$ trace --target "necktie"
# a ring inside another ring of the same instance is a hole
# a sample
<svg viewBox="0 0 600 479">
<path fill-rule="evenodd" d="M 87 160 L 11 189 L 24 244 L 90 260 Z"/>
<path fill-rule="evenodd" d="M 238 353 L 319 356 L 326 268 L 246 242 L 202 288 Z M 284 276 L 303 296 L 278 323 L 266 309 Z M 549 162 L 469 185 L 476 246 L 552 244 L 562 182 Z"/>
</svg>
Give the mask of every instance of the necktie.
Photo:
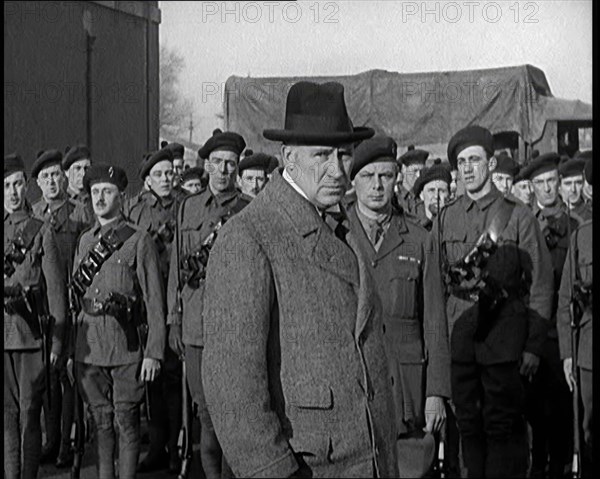
<svg viewBox="0 0 600 479">
<path fill-rule="evenodd" d="M 384 230 L 382 225 L 378 222 L 373 222 L 370 227 L 369 238 L 372 244 L 375 246 L 378 242 L 382 235 Z"/>
</svg>

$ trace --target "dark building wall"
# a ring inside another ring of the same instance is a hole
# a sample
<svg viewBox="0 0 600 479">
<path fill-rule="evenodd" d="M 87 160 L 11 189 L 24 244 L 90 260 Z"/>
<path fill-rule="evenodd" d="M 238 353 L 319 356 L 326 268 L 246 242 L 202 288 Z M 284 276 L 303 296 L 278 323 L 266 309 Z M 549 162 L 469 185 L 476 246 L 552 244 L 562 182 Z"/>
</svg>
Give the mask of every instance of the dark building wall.
<svg viewBox="0 0 600 479">
<path fill-rule="evenodd" d="M 126 169 L 132 190 L 141 185 L 136 176 L 139 161 L 145 151 L 157 148 L 159 135 L 159 58 L 158 27 L 160 20 L 159 2 L 4 2 L 4 153 L 19 152 L 30 169 L 37 151 L 43 148 L 63 148 L 78 143 L 89 143 L 94 161 L 118 164 Z M 30 189 L 30 198 L 40 195 L 35 186 Z"/>
</svg>

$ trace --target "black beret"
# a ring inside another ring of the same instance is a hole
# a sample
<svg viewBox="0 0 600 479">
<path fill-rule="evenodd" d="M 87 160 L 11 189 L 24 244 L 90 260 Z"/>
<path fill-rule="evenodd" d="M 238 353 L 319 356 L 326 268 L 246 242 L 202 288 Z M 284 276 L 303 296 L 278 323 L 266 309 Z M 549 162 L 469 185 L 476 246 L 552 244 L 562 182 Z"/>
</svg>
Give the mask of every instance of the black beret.
<svg viewBox="0 0 600 479">
<path fill-rule="evenodd" d="M 430 182 L 438 180 L 446 182 L 449 186 L 452 180 L 449 165 L 441 164 L 435 164 L 432 166 L 422 170 L 413 187 L 413 195 L 418 196 L 425 186 Z"/>
<path fill-rule="evenodd" d="M 83 181 L 84 188 L 89 194 L 91 187 L 94 184 L 102 182 L 114 184 L 122 192 L 127 187 L 128 181 L 126 173 L 121 167 L 104 164 L 93 164 L 86 172 Z"/>
<path fill-rule="evenodd" d="M 174 142 L 166 145 L 167 150 L 168 149 L 172 151 L 173 156 L 173 160 L 178 159 L 183 159 L 185 150 L 183 145 L 179 144 L 179 143 Z"/>
<path fill-rule="evenodd" d="M 415 149 L 414 145 L 409 145 L 407 151 L 397 160 L 402 164 L 406 166 L 417 163 L 420 164 L 425 164 L 430 152 L 420 149 Z"/>
<path fill-rule="evenodd" d="M 502 152 L 496 157 L 497 165 L 493 172 L 498 173 L 503 173 L 511 175 L 514 178 L 519 171 L 519 164 L 515 161 L 506 153 Z"/>
<path fill-rule="evenodd" d="M 592 150 L 585 150 L 587 151 L 578 152 L 575 156 L 575 158 L 580 159 L 586 160 L 591 160 L 592 158 Z"/>
<path fill-rule="evenodd" d="M 66 171 L 70 168 L 71 165 L 77 161 L 84 159 L 91 159 L 91 153 L 87 146 L 83 145 L 77 145 L 66 150 L 64 157 L 62 161 L 62 169 Z"/>
<path fill-rule="evenodd" d="M 173 161 L 173 153 L 171 149 L 167 147 L 161 149 L 146 156 L 140 168 L 140 178 L 143 179 L 149 174 L 151 169 L 158 163 L 162 161 Z"/>
<path fill-rule="evenodd" d="M 450 140 L 448 144 L 447 151 L 448 160 L 454 169 L 457 164 L 457 155 L 463 150 L 468 147 L 477 145 L 483 147 L 490 157 L 494 154 L 494 138 L 490 131 L 487 129 L 477 125 L 472 125 L 458 131 Z"/>
<path fill-rule="evenodd" d="M 362 141 L 355 150 L 354 155 L 354 160 L 350 176 L 351 180 L 355 178 L 356 174 L 364 167 L 371 163 L 386 161 L 396 163 L 397 148 L 397 144 L 392 138 L 383 136 L 376 136 Z"/>
<path fill-rule="evenodd" d="M 12 153 L 4 156 L 4 178 L 16 172 L 21 171 L 25 173 L 25 166 L 23 161 L 21 157 L 16 153 Z"/>
<path fill-rule="evenodd" d="M 32 167 L 31 174 L 33 178 L 37 178 L 41 170 L 50 166 L 57 164 L 62 165 L 63 156 L 61 151 L 55 149 L 51 149 L 42 152 L 37 158 L 34 163 Z"/>
<path fill-rule="evenodd" d="M 253 153 L 252 150 L 246 150 L 250 152 L 250 154 L 245 156 L 239 163 L 238 170 L 240 177 L 243 170 L 250 169 L 260 169 L 266 171 L 268 170 L 273 158 L 272 156 L 265 153 L 257 152 L 259 153 Z"/>
<path fill-rule="evenodd" d="M 586 164 L 584 170 L 585 181 L 589 184 L 592 185 L 592 173 L 593 163 L 591 159 L 586 162 Z"/>
<path fill-rule="evenodd" d="M 552 170 L 557 170 L 560 159 L 560 156 L 556 153 L 547 153 L 537 157 L 527 165 L 520 171 L 520 175 L 521 179 L 527 179 L 532 180 L 533 177 Z"/>
<path fill-rule="evenodd" d="M 161 149 L 165 147 L 169 144 L 169 142 L 165 140 L 164 140 L 160 142 L 160 149 Z"/>
<path fill-rule="evenodd" d="M 583 158 L 577 157 L 579 158 L 567 159 L 566 161 L 562 161 L 559 165 L 559 173 L 562 178 L 566 178 L 572 176 L 578 175 L 582 175 L 586 162 Z"/>
<path fill-rule="evenodd" d="M 219 150 L 223 150 L 232 151 L 239 156 L 246 146 L 245 141 L 242 136 L 234 132 L 218 132 L 215 129 L 215 134 L 209 138 L 205 144 L 198 151 L 199 157 L 206 159 L 212 151 Z"/>
<path fill-rule="evenodd" d="M 181 182 L 184 183 L 189 180 L 194 178 L 201 179 L 204 173 L 204 169 L 201 167 L 191 167 L 193 168 L 188 168 L 184 170 L 181 176 Z"/>
</svg>

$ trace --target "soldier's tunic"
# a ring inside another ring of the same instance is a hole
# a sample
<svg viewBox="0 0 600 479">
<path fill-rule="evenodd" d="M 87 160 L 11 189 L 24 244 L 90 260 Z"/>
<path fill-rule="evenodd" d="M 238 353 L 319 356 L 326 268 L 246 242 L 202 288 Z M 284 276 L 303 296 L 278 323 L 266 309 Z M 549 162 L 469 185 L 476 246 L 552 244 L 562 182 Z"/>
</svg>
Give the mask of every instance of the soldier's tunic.
<svg viewBox="0 0 600 479">
<path fill-rule="evenodd" d="M 150 440 L 152 453 L 160 454 L 168 443 L 169 451 L 173 460 L 177 460 L 177 440 L 181 425 L 182 412 L 181 383 L 181 362 L 166 343 L 165 348 L 165 362 L 160 375 L 149 387 L 150 400 L 152 411 L 150 422 Z M 180 202 L 172 195 L 162 198 L 150 190 L 139 193 L 134 202 L 130 203 L 124 213 L 130 221 L 148 233 L 154 241 L 160 258 L 160 266 L 166 298 L 166 290 L 171 252 L 176 231 L 175 224 L 176 215 Z"/>
<path fill-rule="evenodd" d="M 91 198 L 90 194 L 86 191 L 82 190 L 78 192 L 73 189 L 69 186 L 67 188 L 67 193 L 69 198 L 74 201 L 81 204 L 85 209 L 87 214 L 90 218 L 93 218 L 93 208 L 91 202 Z"/>
<path fill-rule="evenodd" d="M 139 378 L 139 371 L 142 358 L 163 359 L 165 344 L 165 303 L 158 254 L 152 241 L 148 234 L 131 224 L 126 224 L 135 231 L 116 252 L 111 255 L 94 278 L 83 299 L 84 307 L 78 317 L 75 345 L 76 375 L 83 398 L 88 403 L 97 428 L 98 438 L 99 477 L 114 477 L 114 461 L 115 436 L 112 423 L 115 416 L 119 426 L 120 439 L 119 448 L 119 475 L 121 479 L 134 477 L 140 448 L 139 435 L 139 406 L 145 388 Z M 94 313 L 87 305 L 105 301 L 111 292 L 137 298 L 144 302 L 148 329 L 146 347 L 140 346 L 136 329 L 132 322 L 123 328 L 114 316 Z M 113 228 L 120 228 L 126 221 L 120 217 L 101 227 L 98 223 L 81 235 L 74 262 L 74 271 L 102 236 Z"/>
<path fill-rule="evenodd" d="M 50 205 L 43 197 L 32 206 L 34 216 L 45 221 L 54 232 L 62 265 L 62 269 L 66 276 L 65 281 L 69 282 L 76 247 L 79 236 L 93 221 L 85 205 L 67 197 Z M 51 404 L 49 404 L 45 394 L 43 406 L 46 430 L 47 447 L 51 448 L 60 446 L 62 456 L 68 453 L 70 446 L 70 434 L 73 417 L 73 395 L 72 386 L 66 371 L 66 363 L 67 355 L 64 355 L 61 362 L 51 371 Z"/>
<path fill-rule="evenodd" d="M 414 213 L 416 207 L 422 200 L 414 195 L 412 191 L 407 190 L 402 184 L 400 184 L 397 191 L 396 198 L 399 204 L 405 211 L 410 213 Z"/>
<path fill-rule="evenodd" d="M 431 231 L 433 224 L 433 220 L 427 217 L 425 209 L 425 202 L 421 202 L 416 205 L 415 210 L 413 214 L 413 217 L 421 227 L 425 228 L 427 231 Z"/>
<path fill-rule="evenodd" d="M 543 350 L 552 302 L 552 275 L 550 258 L 537 222 L 529 210 L 505 197 L 493 186 L 491 192 L 476 202 L 465 195 L 448 204 L 441 212 L 441 246 L 444 260 L 451 264 L 460 261 L 473 247 L 479 237 L 503 208 L 512 207 L 508 222 L 498 240 L 498 249 L 489 259 L 485 271 L 508 292 L 508 296 L 493 313 L 480 314 L 478 303 L 464 297 L 449 294 L 446 305 L 452 362 L 451 372 L 452 395 L 462 439 L 465 466 L 469 477 L 524 477 L 527 466 L 527 446 L 525 438 L 523 387 L 519 372 L 519 362 L 524 351 L 540 356 Z M 439 268 L 439 248 L 436 240 L 438 226 L 436 221 L 431 232 L 432 254 L 428 256 L 425 275 L 425 305 L 431 304 L 431 291 L 427 277 Z M 474 339 L 479 326 L 485 326 L 488 333 L 478 339 Z M 523 303 L 524 289 L 529 296 L 528 304 Z"/>
<path fill-rule="evenodd" d="M 592 290 L 593 284 L 593 225 L 591 220 L 581 225 L 572 235 L 568 252 L 570 259 L 565 262 L 560 285 L 557 318 L 557 326 L 561 360 L 573 357 L 571 330 L 571 317 L 570 310 L 573 287 L 578 282 L 585 288 Z M 592 446 L 593 442 L 592 425 L 593 416 L 592 379 L 593 364 L 592 357 L 593 321 L 592 301 L 583 311 L 579 323 L 577 350 L 577 366 L 579 370 L 580 387 L 583 406 L 582 422 L 585 445 L 584 452 L 583 477 L 591 477 Z"/>
<path fill-rule="evenodd" d="M 575 216 L 579 217 L 583 222 L 591 220 L 593 215 L 592 206 L 592 202 L 588 202 L 581 199 L 577 204 L 573 206 L 572 212 L 573 212 Z"/>
<path fill-rule="evenodd" d="M 362 214 L 356 205 L 349 213 L 350 229 L 356 236 L 376 284 L 383 308 L 383 331 L 385 351 L 388 361 L 395 404 L 399 467 L 401 477 L 416 477 L 428 469 L 432 462 L 414 467 L 410 453 L 433 460 L 433 441 L 426 441 L 421 437 L 425 422 L 424 406 L 426 396 L 437 396 L 450 398 L 450 364 L 446 323 L 443 314 L 424 316 L 423 293 L 423 276 L 426 254 L 427 231 L 419 226 L 399 209 L 394 209 L 380 240 L 375 245 L 369 235 L 373 222 Z M 439 310 L 443 309 L 444 299 L 441 282 L 437 282 L 437 293 L 430 296 L 431 300 L 437 301 Z"/>
<path fill-rule="evenodd" d="M 553 297 L 551 316 L 551 320 L 538 371 L 532 383 L 527 385 L 527 416 L 532 428 L 532 474 L 543 474 L 549 461 L 550 477 L 560 477 L 572 456 L 572 434 L 569 433 L 572 421 L 571 397 L 563 375 L 562 365 L 560 360 L 556 326 L 556 316 L 558 297 L 557 293 L 559 287 L 569 242 L 568 232 L 577 229 L 579 222 L 573 215 L 569 220 L 566 210 L 566 205 L 559 199 L 555 207 L 542 208 L 536 203 L 533 207 L 533 213 L 537 219 L 551 257 L 555 293 Z"/>
<path fill-rule="evenodd" d="M 42 356 L 42 339 L 34 337 L 30 325 L 39 320 L 36 311 L 39 301 L 30 298 L 31 314 L 23 304 L 15 311 L 6 309 L 7 300 L 6 291 L 7 287 L 20 285 L 25 288 L 45 288 L 41 294 L 47 297 L 48 313 L 54 317 L 51 345 L 51 352 L 59 356 L 62 352 L 67 309 L 66 276 L 62 270 L 55 236 L 53 230 L 43 225 L 34 238 L 23 262 L 15 267 L 14 274 L 5 277 L 4 348 L 4 470 L 6 479 L 33 478 L 37 475 L 42 439 L 40 421 L 43 393 L 45 388 L 44 363 Z M 4 211 L 4 245 L 5 255 L 11 243 L 23 230 L 32 219 L 32 213 L 26 209 L 11 213 Z"/>
<path fill-rule="evenodd" d="M 215 195 L 209 187 L 198 194 L 189 196 L 182 202 L 179 210 L 180 252 L 178 257 L 176 248 L 172 248 L 169 274 L 167 298 L 168 315 L 167 325 L 182 325 L 182 340 L 186 346 L 185 355 L 188 384 L 193 401 L 198 405 L 202 426 L 207 431 L 214 431 L 207 409 L 202 386 L 201 371 L 202 354 L 204 345 L 203 332 L 204 319 L 201 314 L 203 307 L 204 282 L 200 281 L 199 285 L 182 284 L 181 298 L 183 310 L 181 315 L 178 311 L 178 274 L 180 270 L 177 266 L 178 259 L 182 263 L 188 254 L 196 252 L 218 225 L 240 211 L 251 202 L 250 198 L 236 190 Z M 207 463 L 211 459 L 203 457 L 203 466 L 207 475 L 211 466 Z"/>
</svg>

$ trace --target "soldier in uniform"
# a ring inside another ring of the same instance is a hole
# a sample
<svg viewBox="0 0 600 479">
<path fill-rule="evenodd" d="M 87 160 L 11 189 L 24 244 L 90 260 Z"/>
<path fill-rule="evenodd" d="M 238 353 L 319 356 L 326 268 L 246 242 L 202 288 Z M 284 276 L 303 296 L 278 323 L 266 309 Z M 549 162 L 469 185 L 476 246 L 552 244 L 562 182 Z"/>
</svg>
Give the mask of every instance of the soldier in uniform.
<svg viewBox="0 0 600 479">
<path fill-rule="evenodd" d="M 511 190 L 513 197 L 521 201 L 524 205 L 529 207 L 533 207 L 534 197 L 533 187 L 530 180 L 522 176 L 522 172 L 525 167 L 520 167 L 519 172 L 515 175 L 513 183 Z"/>
<path fill-rule="evenodd" d="M 572 394 L 579 394 L 583 405 L 583 412 L 580 416 L 582 423 L 576 427 L 582 427 L 584 443 L 582 448 L 583 458 L 582 476 L 592 478 L 591 470 L 593 462 L 593 440 L 592 427 L 593 415 L 592 376 L 593 369 L 592 364 L 593 315 L 592 306 L 593 269 L 592 220 L 584 223 L 576 229 L 570 239 L 568 258 L 563 269 L 559 292 L 557 319 L 558 340 L 565 379 Z M 573 375 L 573 334 L 575 334 L 577 361 L 576 366 L 580 384 L 577 384 Z M 592 161 L 585 166 L 585 179 L 588 184 L 592 186 Z M 578 325 L 575 331 L 571 328 L 572 320 Z"/>
<path fill-rule="evenodd" d="M 49 369 L 55 366 L 62 354 L 67 311 L 66 275 L 62 269 L 56 238 L 53 230 L 35 217 L 25 204 L 26 176 L 24 164 L 19 155 L 11 154 L 4 157 L 4 462 L 5 479 L 33 479 L 37 476 L 42 444 L 41 418 L 42 398 L 48 385 Z"/>
<path fill-rule="evenodd" d="M 204 297 L 204 274 L 209 251 L 221 225 L 250 202 L 250 198 L 238 192 L 235 186 L 239 156 L 245 147 L 245 141 L 239 134 L 232 132 L 216 132 L 200 150 L 200 156 L 208 159 L 205 164 L 209 177 L 208 187 L 201 193 L 189 196 L 182 202 L 178 217 L 180 236 L 179 241 L 180 249 L 172 248 L 168 286 L 168 318 L 170 347 L 179 355 L 185 354 L 187 378 L 192 399 L 198 406 L 201 424 L 200 454 L 203 468 L 207 478 L 220 477 L 223 469 L 221 448 L 217 440 L 207 408 L 202 386 L 201 373 L 202 356 L 204 345 L 202 308 Z"/>
<path fill-rule="evenodd" d="M 204 169 L 200 167 L 194 167 L 185 169 L 182 175 L 182 179 L 181 183 L 182 189 L 190 194 L 194 194 L 198 193 L 203 190 L 206 186 L 203 181 L 204 175 Z"/>
<path fill-rule="evenodd" d="M 67 192 L 68 196 L 73 200 L 81 203 L 88 208 L 88 213 L 91 217 L 93 213 L 89 196 L 83 187 L 83 178 L 87 170 L 91 164 L 91 154 L 89 149 L 84 145 L 77 145 L 67 149 L 62 161 L 62 168 L 66 173 L 68 181 Z"/>
<path fill-rule="evenodd" d="M 181 186 L 181 176 L 185 168 L 184 155 L 185 150 L 184 146 L 175 142 L 167 144 L 164 148 L 171 151 L 173 158 L 173 194 L 178 200 L 182 200 L 186 195 Z"/>
<path fill-rule="evenodd" d="M 422 171 L 413 188 L 414 193 L 420 198 L 422 202 L 418 204 L 415 211 L 415 215 L 420 225 L 430 232 L 434 221 L 442 207 L 448 202 L 450 193 L 451 174 L 447 165 L 439 164 L 435 164 L 427 168 Z"/>
<path fill-rule="evenodd" d="M 154 241 L 159 255 L 165 296 L 167 284 L 172 245 L 175 234 L 175 219 L 180 202 L 174 193 L 173 178 L 174 174 L 173 163 L 173 149 L 167 146 L 148 155 L 140 171 L 140 177 L 146 188 L 138 197 L 138 201 L 124 209 L 124 215 L 131 222 L 149 234 Z M 146 457 L 139 465 L 138 472 L 152 472 L 167 466 L 171 472 L 177 472 L 181 466 L 177 448 L 177 441 L 182 419 L 181 374 L 181 361 L 168 345 L 165 345 L 164 361 L 161 375 L 149 387 L 149 399 L 151 412 L 149 424 L 150 448 Z"/>
<path fill-rule="evenodd" d="M 421 149 L 415 149 L 414 145 L 409 145 L 407 151 L 398 160 L 402 167 L 402 184 L 398 186 L 397 198 L 398 202 L 403 208 L 405 212 L 414 213 L 416 206 L 419 201 L 418 197 L 413 193 L 413 186 L 425 164 L 430 153 Z"/>
<path fill-rule="evenodd" d="M 118 424 L 119 478 L 124 479 L 134 478 L 140 449 L 140 404 L 144 394 L 144 383 L 154 381 L 159 373 L 165 347 L 165 302 L 158 254 L 151 238 L 144 230 L 126 221 L 121 212 L 122 193 L 127 185 L 126 172 L 117 166 L 94 164 L 86 173 L 83 186 L 90 194 L 97 222 L 81 235 L 75 256 L 72 290 L 77 299 L 79 311 L 75 324 L 74 373 L 82 397 L 89 406 L 97 434 L 98 477 L 115 478 L 115 454 L 117 443 L 113 420 Z"/>
<path fill-rule="evenodd" d="M 31 206 L 35 217 L 45 222 L 55 233 L 62 269 L 65 274 L 65 283 L 68 283 L 78 238 L 82 231 L 92 223 L 87 208 L 84 204 L 70 198 L 64 188 L 66 180 L 61 164 L 63 157 L 59 150 L 48 150 L 41 153 L 34 163 L 31 173 L 42 192 L 42 198 Z M 43 406 L 46 430 L 46 443 L 43 447 L 41 459 L 42 463 L 56 460 L 57 467 L 67 467 L 73 458 L 70 449 L 70 434 L 73 417 L 73 395 L 72 386 L 66 371 L 66 356 L 63 356 L 50 375 L 51 403 L 45 395 Z"/>
<path fill-rule="evenodd" d="M 552 320 L 544 345 L 539 370 L 532 384 L 528 386 L 528 416 L 532 430 L 532 477 L 546 477 L 546 469 L 549 468 L 548 477 L 559 478 L 563 476 L 571 458 L 572 445 L 572 436 L 569 432 L 572 422 L 570 394 L 563 379 L 556 328 L 557 294 L 569 243 L 569 232 L 575 230 L 580 223 L 576 218 L 567 214 L 567 207 L 561 200 L 559 193 L 559 154 L 547 153 L 539 156 L 527 165 L 521 175 L 530 180 L 534 189 L 535 199 L 533 213 L 537 219 L 551 257 L 555 291 L 552 304 Z"/>
<path fill-rule="evenodd" d="M 432 281 L 437 281 L 441 263 L 447 296 L 445 312 L 447 316 L 450 341 L 452 398 L 460 431 L 463 456 L 467 477 L 526 477 L 528 450 L 524 417 L 524 390 L 521 376 L 532 378 L 536 373 L 546 336 L 553 292 L 550 257 L 539 227 L 530 210 L 508 197 L 504 197 L 493 185 L 491 174 L 495 166 L 493 136 L 488 130 L 479 126 L 469 126 L 456 133 L 448 144 L 448 159 L 457 163 L 460 176 L 466 190 L 465 195 L 448 204 L 440 214 L 440 221 L 435 223 L 429 238 L 432 254 L 427 255 L 425 271 L 425 305 L 435 304 L 431 297 Z M 526 304 L 523 298 L 526 293 L 529 297 Z"/>
<path fill-rule="evenodd" d="M 577 157 L 563 162 L 559 164 L 559 176 L 560 178 L 559 191 L 564 204 L 570 208 L 573 215 L 580 219 L 581 222 L 587 221 L 592 218 L 592 210 L 591 203 L 584 201 L 582 194 L 584 183 L 584 177 L 583 170 L 587 160 Z"/>
<path fill-rule="evenodd" d="M 268 180 L 267 173 L 269 167 L 272 163 L 272 156 L 262 153 L 255 153 L 251 150 L 246 150 L 244 158 L 240 162 L 238 168 L 239 179 L 238 180 L 238 185 L 241 191 L 249 197 L 254 198 L 265 186 Z"/>
<path fill-rule="evenodd" d="M 497 164 L 492 173 L 492 180 L 497 189 L 503 194 L 506 195 L 510 194 L 513 184 L 515 176 L 519 170 L 519 166 L 507 153 L 503 152 L 497 156 L 496 161 Z"/>
<path fill-rule="evenodd" d="M 385 351 L 389 366 L 395 405 L 395 423 L 397 431 L 398 462 L 400 477 L 423 477 L 431 468 L 435 455 L 435 440 L 433 434 L 439 433 L 445 422 L 445 398 L 450 398 L 450 362 L 444 316 L 423 315 L 423 272 L 425 257 L 425 246 L 428 233 L 393 203 L 394 181 L 397 175 L 396 144 L 393 139 L 386 137 L 375 137 L 362 142 L 356 149 L 350 177 L 356 190 L 357 202 L 349 214 L 350 231 L 358 238 L 358 243 L 367 261 L 369 271 L 375 280 L 383 308 L 383 331 Z M 426 174 L 442 168 L 447 179 L 443 183 L 446 195 L 450 176 L 448 169 L 439 164 L 424 171 L 418 181 Z M 441 283 L 437 283 L 437 301 L 441 305 L 444 300 Z M 430 179 L 426 186 L 441 181 Z"/>
</svg>

